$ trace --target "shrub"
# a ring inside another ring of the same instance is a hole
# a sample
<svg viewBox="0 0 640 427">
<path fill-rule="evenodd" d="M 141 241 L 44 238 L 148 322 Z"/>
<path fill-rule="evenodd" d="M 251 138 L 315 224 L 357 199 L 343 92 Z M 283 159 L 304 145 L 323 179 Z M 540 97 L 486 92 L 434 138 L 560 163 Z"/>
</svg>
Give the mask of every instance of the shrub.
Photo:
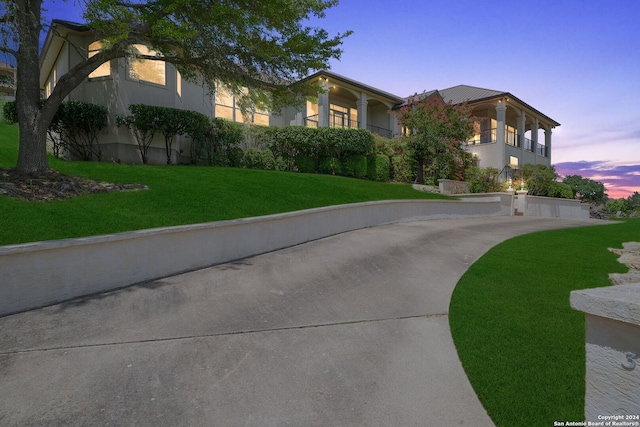
<svg viewBox="0 0 640 427">
<path fill-rule="evenodd" d="M 246 150 L 244 157 L 244 165 L 248 168 L 257 169 L 272 170 L 276 170 L 276 160 L 273 154 L 270 150 L 262 150 L 255 148 L 250 148 Z"/>
<path fill-rule="evenodd" d="M 273 154 L 270 150 L 266 149 L 260 151 L 260 158 L 262 169 L 269 170 L 275 170 L 276 168 L 276 160 Z"/>
<path fill-rule="evenodd" d="M 243 141 L 246 149 L 251 148 L 257 148 L 262 150 L 268 147 L 269 133 L 272 128 L 268 126 L 264 126 L 260 125 L 251 124 L 249 125 L 242 126 L 243 134 Z"/>
<path fill-rule="evenodd" d="M 386 138 L 376 134 L 374 134 L 374 151 L 376 154 L 385 155 L 389 157 L 395 154 L 393 149 L 394 143 L 394 138 Z"/>
<path fill-rule="evenodd" d="M 385 155 L 380 155 L 372 154 L 367 157 L 367 175 L 368 179 L 376 181 L 388 181 L 390 177 L 390 164 L 389 157 Z"/>
<path fill-rule="evenodd" d="M 157 122 L 159 118 L 154 107 L 142 104 L 130 104 L 129 109 L 131 115 L 127 116 L 117 116 L 116 121 L 118 126 L 125 126 L 133 132 L 141 157 L 143 164 L 148 164 L 148 149 L 151 144 L 157 128 Z"/>
<path fill-rule="evenodd" d="M 538 165 L 524 164 L 521 169 L 514 174 L 514 178 L 524 181 L 525 187 L 530 195 L 551 197 L 554 192 L 553 187 L 558 177 L 555 168 L 544 165 L 536 164 Z"/>
<path fill-rule="evenodd" d="M 101 161 L 102 153 L 98 139 L 98 134 L 107 125 L 107 109 L 103 106 L 81 101 L 64 101 L 60 106 L 50 126 L 51 129 L 57 130 L 59 140 L 53 144 L 59 143 L 71 152 L 83 160 L 92 160 L 94 155 Z"/>
<path fill-rule="evenodd" d="M 479 193 L 498 192 L 502 190 L 502 184 L 500 180 L 500 171 L 496 168 L 489 167 L 487 168 L 472 167 L 467 169 L 465 173 L 467 182 L 469 186 L 469 191 L 472 193 Z"/>
<path fill-rule="evenodd" d="M 574 199 L 574 194 L 571 186 L 565 183 L 555 181 L 551 184 L 548 196 L 557 198 L 561 198 Z"/>
<path fill-rule="evenodd" d="M 341 175 L 342 173 L 342 166 L 339 159 L 335 157 L 324 156 L 320 158 L 318 166 L 318 172 L 322 174 Z"/>
<path fill-rule="evenodd" d="M 342 165 L 343 175 L 347 176 L 361 179 L 367 177 L 367 158 L 363 155 L 354 155 L 344 158 Z"/>
<path fill-rule="evenodd" d="M 316 162 L 313 157 L 306 155 L 299 155 L 295 157 L 295 166 L 298 172 L 307 173 L 313 173 L 317 171 Z"/>
<path fill-rule="evenodd" d="M 250 148 L 246 150 L 244 156 L 244 160 L 243 162 L 245 167 L 252 169 L 261 169 L 261 156 L 260 151 L 256 148 Z"/>
<path fill-rule="evenodd" d="M 14 101 L 9 101 L 4 104 L 2 109 L 3 111 L 3 116 L 5 121 L 9 124 L 13 124 L 17 123 L 17 113 L 16 102 Z"/>
<path fill-rule="evenodd" d="M 230 147 L 225 151 L 225 156 L 226 166 L 235 167 L 241 167 L 243 161 L 244 155 L 244 151 L 239 147 Z"/>
<path fill-rule="evenodd" d="M 405 139 L 395 138 L 386 141 L 391 152 L 390 159 L 390 176 L 393 181 L 402 182 L 411 182 L 415 180 L 417 166 L 413 152 L 410 146 Z"/>
<path fill-rule="evenodd" d="M 373 136 L 369 131 L 362 129 L 326 128 L 311 128 L 295 126 L 281 127 L 263 132 L 263 143 L 270 148 L 276 158 L 280 156 L 291 159 L 301 155 L 311 157 L 318 163 L 322 157 L 331 157 L 342 159 L 352 155 L 367 155 L 374 152 L 374 143 Z"/>
</svg>

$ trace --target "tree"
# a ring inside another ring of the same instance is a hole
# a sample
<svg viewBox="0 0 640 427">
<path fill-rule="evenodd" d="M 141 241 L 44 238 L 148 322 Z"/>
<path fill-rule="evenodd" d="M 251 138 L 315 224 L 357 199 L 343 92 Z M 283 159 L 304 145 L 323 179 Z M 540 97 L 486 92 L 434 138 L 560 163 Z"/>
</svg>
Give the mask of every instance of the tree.
<svg viewBox="0 0 640 427">
<path fill-rule="evenodd" d="M 640 211 L 640 193 L 636 191 L 635 192 L 625 200 L 625 205 L 628 211 Z"/>
<path fill-rule="evenodd" d="M 607 200 L 606 190 L 603 183 L 586 178 L 579 175 L 569 175 L 564 178 L 563 182 L 571 187 L 573 193 L 573 197 L 585 202 L 596 204 L 604 204 Z"/>
<path fill-rule="evenodd" d="M 524 187 L 528 190 L 528 194 L 536 196 L 548 196 L 553 192 L 552 188 L 559 176 L 553 166 L 550 167 L 542 164 L 524 164 L 519 170 L 514 173 L 514 179 L 520 181 Z"/>
<path fill-rule="evenodd" d="M 428 168 L 432 178 L 460 178 L 459 174 L 470 166 L 470 156 L 461 145 L 475 134 L 477 118 L 471 115 L 471 107 L 465 103 L 456 105 L 445 101 L 438 95 L 427 97 L 420 97 L 416 95 L 408 100 L 407 104 L 401 108 L 398 114 L 398 123 L 408 130 L 405 138 L 414 155 L 417 165 L 417 182 L 424 183 L 424 165 Z"/>
<path fill-rule="evenodd" d="M 39 63 L 39 35 L 47 28 L 55 35 L 55 26 L 42 22 L 42 0 L 8 0 L 0 3 L 0 51 L 13 56 L 17 65 L 17 114 L 20 132 L 19 154 L 15 172 L 19 174 L 38 173 L 48 169 L 46 154 L 46 131 L 62 100 L 101 64 L 113 59 L 127 57 L 166 61 L 175 65 L 185 79 L 201 82 L 210 88 L 220 81 L 234 93 L 241 94 L 244 87 L 247 91 L 240 106 L 278 109 L 306 92 L 303 84 L 290 84 L 313 71 L 328 68 L 329 59 L 341 57 L 340 45 L 349 32 L 330 37 L 324 29 L 311 27 L 305 24 L 312 17 L 323 18 L 325 10 L 336 5 L 339 0 L 272 0 L 268 2 L 236 0 L 217 1 L 209 0 L 86 0 L 81 2 L 86 23 L 103 43 L 102 50 L 89 58 L 83 46 L 74 46 L 78 52 L 83 52 L 88 57 L 61 76 L 48 99 L 40 106 Z M 145 56 L 130 47 L 135 44 L 146 44 L 162 56 Z"/>
</svg>

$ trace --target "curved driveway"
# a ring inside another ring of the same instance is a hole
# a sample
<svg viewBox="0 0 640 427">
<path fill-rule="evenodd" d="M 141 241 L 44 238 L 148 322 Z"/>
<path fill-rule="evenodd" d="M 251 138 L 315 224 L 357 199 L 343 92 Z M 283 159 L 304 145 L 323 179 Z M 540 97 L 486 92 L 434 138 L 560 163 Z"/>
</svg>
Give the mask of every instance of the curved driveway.
<svg viewBox="0 0 640 427">
<path fill-rule="evenodd" d="M 341 234 L 287 249 L 0 319 L 0 426 L 61 425 L 218 426 L 492 426 L 464 373 L 449 332 L 448 309 L 452 291 L 467 267 L 494 245 L 510 237 L 535 231 L 594 224 L 587 221 L 516 217 L 437 220 L 387 225 Z"/>
</svg>

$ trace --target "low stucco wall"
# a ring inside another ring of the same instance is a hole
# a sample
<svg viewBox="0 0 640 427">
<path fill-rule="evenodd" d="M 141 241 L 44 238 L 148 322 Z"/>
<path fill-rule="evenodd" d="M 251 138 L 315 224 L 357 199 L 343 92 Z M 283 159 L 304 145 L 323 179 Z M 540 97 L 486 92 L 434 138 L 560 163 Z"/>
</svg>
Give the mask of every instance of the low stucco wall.
<svg viewBox="0 0 640 427">
<path fill-rule="evenodd" d="M 154 279 L 268 252 L 336 234 L 357 229 L 395 222 L 430 219 L 504 215 L 501 197 L 495 197 L 468 201 L 429 200 L 403 201 L 385 201 L 337 206 L 252 218 L 184 226 L 143 230 L 109 235 L 4 246 L 0 246 L 0 316 L 56 303 L 82 296 L 103 292 Z"/>
<path fill-rule="evenodd" d="M 589 206 L 577 200 L 543 197 L 526 195 L 526 207 L 525 216 L 549 217 L 571 219 L 589 219 Z"/>
<path fill-rule="evenodd" d="M 498 192 L 494 193 L 484 193 L 464 194 L 456 195 L 457 198 L 464 201 L 499 201 L 501 208 L 501 214 L 505 216 L 509 216 L 513 215 L 514 209 L 514 200 L 513 193 L 503 192 Z"/>
<path fill-rule="evenodd" d="M 603 415 L 618 415 L 623 417 L 614 420 L 621 421 L 640 422 L 638 419 L 627 419 L 623 416 L 639 416 L 640 400 L 640 327 L 640 283 L 619 285 L 603 288 L 590 289 L 571 292 L 571 307 L 586 313 L 586 341 L 585 345 L 586 365 L 585 421 L 600 422 Z"/>
</svg>

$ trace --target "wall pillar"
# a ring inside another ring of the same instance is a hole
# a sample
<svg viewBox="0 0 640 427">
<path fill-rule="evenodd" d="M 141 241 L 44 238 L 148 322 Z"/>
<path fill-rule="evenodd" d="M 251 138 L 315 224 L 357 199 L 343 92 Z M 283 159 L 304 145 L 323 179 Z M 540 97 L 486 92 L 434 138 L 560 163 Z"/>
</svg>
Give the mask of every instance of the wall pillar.
<svg viewBox="0 0 640 427">
<path fill-rule="evenodd" d="M 551 162 L 551 149 L 552 131 L 552 127 L 548 125 L 545 125 L 545 144 L 547 151 L 547 157 L 550 164 Z"/>
<path fill-rule="evenodd" d="M 497 168 L 500 170 L 504 167 L 507 162 L 505 158 L 505 135 L 506 113 L 507 106 L 506 105 L 506 101 L 503 99 L 498 101 L 496 108 L 496 119 L 497 123 L 496 136 L 496 143 L 497 153 L 492 166 Z"/>
<path fill-rule="evenodd" d="M 536 154 L 536 163 L 538 163 L 537 160 L 537 155 L 538 149 L 537 151 L 538 137 L 539 123 L 537 118 L 534 118 L 531 130 L 532 151 Z"/>
<path fill-rule="evenodd" d="M 523 159 L 524 159 L 525 143 L 526 121 L 526 116 L 525 111 L 521 110 L 518 117 L 517 122 L 517 132 L 518 136 Z"/>
<path fill-rule="evenodd" d="M 329 116 L 330 112 L 329 91 L 330 87 L 329 86 L 328 81 L 324 80 L 320 83 L 323 91 L 318 93 L 318 127 L 329 127 Z"/>
<path fill-rule="evenodd" d="M 367 129 L 367 107 L 368 103 L 367 94 L 361 93 L 360 97 L 357 102 L 357 107 L 358 127 L 362 129 Z"/>
</svg>

